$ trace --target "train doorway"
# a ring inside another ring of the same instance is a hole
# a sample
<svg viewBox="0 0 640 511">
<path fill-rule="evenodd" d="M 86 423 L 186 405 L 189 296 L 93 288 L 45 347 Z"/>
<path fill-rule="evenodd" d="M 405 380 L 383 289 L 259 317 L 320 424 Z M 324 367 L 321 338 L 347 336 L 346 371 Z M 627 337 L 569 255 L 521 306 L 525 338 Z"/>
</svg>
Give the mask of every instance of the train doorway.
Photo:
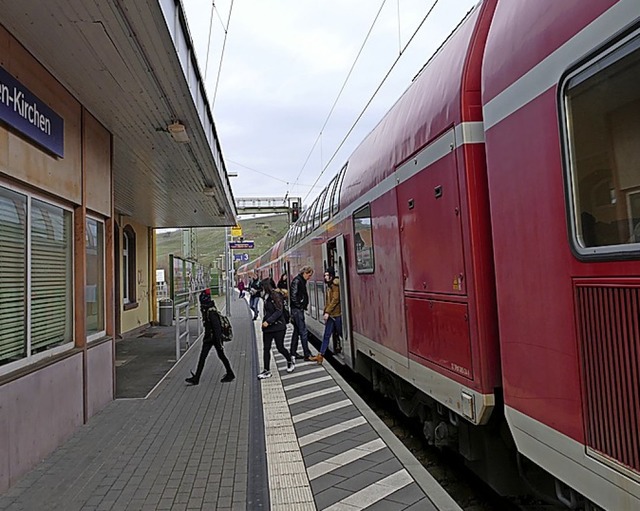
<svg viewBox="0 0 640 511">
<path fill-rule="evenodd" d="M 326 262 L 332 264 L 340 281 L 340 295 L 342 315 L 342 343 L 340 352 L 338 356 L 346 365 L 352 369 L 355 367 L 355 353 L 353 347 L 353 340 L 351 327 L 349 286 L 348 279 L 348 263 L 345 239 L 343 235 L 338 235 L 335 239 L 331 240 L 327 244 L 327 258 Z"/>
</svg>

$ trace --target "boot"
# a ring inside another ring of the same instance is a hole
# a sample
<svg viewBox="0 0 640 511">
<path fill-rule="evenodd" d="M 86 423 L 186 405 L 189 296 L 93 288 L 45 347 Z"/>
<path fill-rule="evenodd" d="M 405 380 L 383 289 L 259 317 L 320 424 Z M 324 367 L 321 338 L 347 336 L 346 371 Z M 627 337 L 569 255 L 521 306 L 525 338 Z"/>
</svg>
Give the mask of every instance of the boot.
<svg viewBox="0 0 640 511">
<path fill-rule="evenodd" d="M 220 380 L 223 383 L 230 382 L 234 380 L 235 378 L 235 376 L 233 372 L 227 372 L 224 377 Z"/>
<path fill-rule="evenodd" d="M 315 361 L 320 365 L 322 365 L 324 358 L 322 354 L 320 353 L 319 352 L 316 356 L 310 357 L 310 360 Z"/>
<path fill-rule="evenodd" d="M 198 385 L 199 383 L 199 379 L 192 371 L 191 373 L 191 377 L 185 379 L 186 382 L 192 385 Z"/>
</svg>

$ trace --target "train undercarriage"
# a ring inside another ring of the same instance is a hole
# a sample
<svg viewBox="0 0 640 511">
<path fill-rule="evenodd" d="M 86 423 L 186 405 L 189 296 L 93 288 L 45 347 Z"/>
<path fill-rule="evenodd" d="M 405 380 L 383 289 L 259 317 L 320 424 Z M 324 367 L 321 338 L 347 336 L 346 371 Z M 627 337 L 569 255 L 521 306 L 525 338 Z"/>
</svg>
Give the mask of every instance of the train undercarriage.
<svg viewBox="0 0 640 511">
<path fill-rule="evenodd" d="M 466 467 L 475 474 L 501 496 L 518 497 L 529 494 L 549 504 L 583 511 L 602 511 L 601 509 L 536 465 L 518 452 L 503 413 L 502 398 L 498 388 L 496 394 L 496 405 L 487 425 L 476 426 L 377 363 L 359 351 L 356 367 L 358 373 L 367 380 L 374 392 L 394 402 L 402 415 L 417 422 L 428 444 L 461 457 Z"/>
</svg>

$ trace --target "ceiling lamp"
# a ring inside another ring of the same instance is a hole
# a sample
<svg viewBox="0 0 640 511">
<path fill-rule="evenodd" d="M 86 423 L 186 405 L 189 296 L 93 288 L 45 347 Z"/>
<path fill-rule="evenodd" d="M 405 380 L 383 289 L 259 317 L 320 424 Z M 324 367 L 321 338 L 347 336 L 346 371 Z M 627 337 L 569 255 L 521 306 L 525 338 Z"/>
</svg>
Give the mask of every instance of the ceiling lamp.
<svg viewBox="0 0 640 511">
<path fill-rule="evenodd" d="M 176 142 L 183 143 L 189 143 L 189 138 L 187 134 L 186 129 L 184 125 L 178 121 L 174 122 L 176 123 L 169 124 L 167 128 L 172 137 Z"/>
</svg>

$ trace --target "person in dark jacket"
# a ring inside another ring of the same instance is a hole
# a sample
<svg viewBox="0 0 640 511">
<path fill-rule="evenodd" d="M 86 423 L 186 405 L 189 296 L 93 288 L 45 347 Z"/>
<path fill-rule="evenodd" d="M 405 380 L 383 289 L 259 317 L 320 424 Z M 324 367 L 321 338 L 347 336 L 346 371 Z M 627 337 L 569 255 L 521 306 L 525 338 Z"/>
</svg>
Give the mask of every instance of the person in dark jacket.
<svg viewBox="0 0 640 511">
<path fill-rule="evenodd" d="M 222 339 L 222 325 L 217 313 L 217 309 L 215 303 L 211 298 L 210 289 L 206 289 L 200 293 L 199 299 L 204 328 L 205 329 L 202 347 L 197 367 L 196 372 L 191 372 L 191 377 L 185 379 L 186 382 L 192 385 L 198 385 L 208 355 L 212 347 L 215 347 L 218 356 L 226 369 L 226 373 L 220 381 L 224 383 L 233 381 L 235 376 L 228 359 L 225 354 Z"/>
<path fill-rule="evenodd" d="M 253 320 L 257 320 L 259 313 L 259 303 L 261 292 L 261 284 L 258 276 L 254 274 L 253 278 L 249 284 L 250 302 L 250 308 L 253 312 Z"/>
<path fill-rule="evenodd" d="M 288 291 L 288 277 L 286 272 L 283 272 L 277 284 L 277 288 L 280 290 Z"/>
<path fill-rule="evenodd" d="M 284 339 L 287 326 L 284 316 L 284 305 L 282 295 L 276 291 L 272 278 L 266 278 L 261 281 L 264 303 L 264 307 L 262 327 L 263 341 L 263 371 L 258 374 L 258 379 L 265 379 L 271 377 L 270 366 L 270 356 L 272 343 L 275 340 L 277 350 L 284 356 L 287 361 L 287 372 L 290 373 L 295 369 L 295 362 L 284 346 Z"/>
<path fill-rule="evenodd" d="M 305 311 L 308 306 L 309 300 L 306 286 L 308 281 L 314 273 L 313 268 L 306 266 L 301 269 L 299 274 L 292 280 L 289 293 L 291 308 L 291 317 L 294 327 L 291 340 L 290 350 L 291 356 L 298 360 L 302 358 L 306 361 L 310 360 L 311 354 L 308 345 L 308 334 L 305 321 Z M 301 357 L 297 352 L 298 340 L 300 337 L 304 354 Z"/>
</svg>

